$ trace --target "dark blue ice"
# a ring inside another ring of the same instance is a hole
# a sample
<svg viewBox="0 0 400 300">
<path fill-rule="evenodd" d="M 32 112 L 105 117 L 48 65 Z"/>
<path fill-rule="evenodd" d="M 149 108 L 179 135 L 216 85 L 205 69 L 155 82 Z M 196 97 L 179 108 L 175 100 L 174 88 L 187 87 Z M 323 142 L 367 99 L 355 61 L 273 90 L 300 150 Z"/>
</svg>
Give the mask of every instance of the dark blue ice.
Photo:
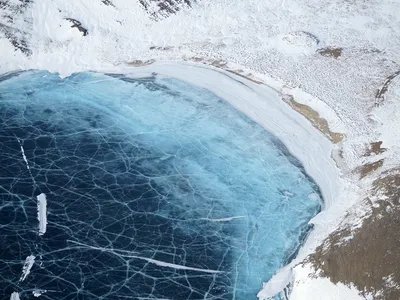
<svg viewBox="0 0 400 300">
<path fill-rule="evenodd" d="M 321 199 L 318 187 L 305 173 L 301 165 L 276 138 L 213 93 L 176 80 L 159 78 L 129 79 L 124 76 L 82 73 L 63 79 L 45 72 L 31 71 L 0 78 L 0 299 L 8 299 L 13 291 L 19 292 L 21 299 L 34 299 L 32 291 L 36 289 L 48 290 L 38 299 L 255 299 L 263 281 L 267 281 L 276 270 L 292 259 L 310 228 L 308 221 L 320 211 Z M 48 217 L 47 233 L 38 236 L 37 205 L 36 195 L 46 193 Z M 30 273 L 23 282 L 19 281 L 24 260 L 29 254 L 37 257 Z M 30 169 L 23 158 L 20 142 L 24 150 Z"/>
</svg>

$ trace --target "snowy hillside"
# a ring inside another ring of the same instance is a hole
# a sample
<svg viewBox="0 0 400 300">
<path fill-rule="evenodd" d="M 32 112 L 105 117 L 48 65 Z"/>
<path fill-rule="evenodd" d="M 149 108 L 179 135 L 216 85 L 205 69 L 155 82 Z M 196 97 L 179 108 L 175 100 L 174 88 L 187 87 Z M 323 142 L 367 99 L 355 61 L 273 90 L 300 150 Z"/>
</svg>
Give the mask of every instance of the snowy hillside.
<svg viewBox="0 0 400 300">
<path fill-rule="evenodd" d="M 400 170 L 400 42 L 400 1 L 326 0 L 234 0 L 136 0 L 0 0 L 0 74 L 16 70 L 37 69 L 57 72 L 62 76 L 86 70 L 108 71 L 139 67 L 162 61 L 184 61 L 230 72 L 260 84 L 266 84 L 281 93 L 282 100 L 303 115 L 333 143 L 332 158 L 340 171 L 342 188 L 336 200 L 327 204 L 328 208 L 312 220 L 316 227 L 309 242 L 292 265 L 293 269 L 290 299 L 400 299 L 400 270 L 391 264 L 382 268 L 382 261 L 399 259 L 399 243 L 386 241 L 382 250 L 392 253 L 384 259 L 378 249 L 372 260 L 360 260 L 366 253 L 360 252 L 356 258 L 348 253 L 362 246 L 366 249 L 377 249 L 383 236 L 393 236 L 392 241 L 398 241 L 396 232 L 385 228 L 386 223 L 398 229 Z M 382 228 L 376 235 L 377 241 L 369 238 L 366 233 L 372 228 Z M 314 293 L 316 285 L 318 293 L 329 293 L 324 298 Z M 353 270 L 362 270 L 366 274 L 345 269 L 346 264 Z M 261 299 L 267 295 L 260 292 Z"/>
</svg>

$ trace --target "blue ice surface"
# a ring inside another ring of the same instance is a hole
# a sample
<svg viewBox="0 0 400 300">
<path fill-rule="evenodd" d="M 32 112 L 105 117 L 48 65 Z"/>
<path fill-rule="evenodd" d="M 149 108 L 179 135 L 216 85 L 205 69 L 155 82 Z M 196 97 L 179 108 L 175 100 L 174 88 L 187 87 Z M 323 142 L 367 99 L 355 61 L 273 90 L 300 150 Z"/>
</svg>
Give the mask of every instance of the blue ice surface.
<svg viewBox="0 0 400 300">
<path fill-rule="evenodd" d="M 292 259 L 310 229 L 309 220 L 319 212 L 322 200 L 318 188 L 299 163 L 274 136 L 211 92 L 174 79 L 153 77 L 136 79 L 114 74 L 80 73 L 61 80 L 57 75 L 38 70 L 0 77 L 0 266 L 1 298 L 5 299 L 14 291 L 20 292 L 21 299 L 31 299 L 33 289 L 48 290 L 40 299 L 254 299 L 262 286 L 277 270 Z M 42 236 L 37 235 L 36 195 L 46 193 L 48 201 L 48 231 Z M 36 262 L 24 282 L 19 282 L 23 263 L 27 255 L 36 255 Z M 23 159 L 19 140 L 23 146 L 30 170 Z"/>
</svg>

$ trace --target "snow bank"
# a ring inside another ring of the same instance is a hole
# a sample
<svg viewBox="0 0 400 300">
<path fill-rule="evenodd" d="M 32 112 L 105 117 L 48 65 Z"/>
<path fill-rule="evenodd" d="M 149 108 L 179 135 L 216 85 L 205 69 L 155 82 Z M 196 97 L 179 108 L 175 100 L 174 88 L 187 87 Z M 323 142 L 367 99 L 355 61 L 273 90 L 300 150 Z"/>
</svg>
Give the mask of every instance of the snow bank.
<svg viewBox="0 0 400 300">
<path fill-rule="evenodd" d="M 293 273 L 291 265 L 287 265 L 281 269 L 267 282 L 263 284 L 262 290 L 258 293 L 257 297 L 260 299 L 268 299 L 273 297 L 278 294 L 286 288 L 290 282 L 292 282 L 293 277 Z"/>
<path fill-rule="evenodd" d="M 295 280 L 293 284 L 293 288 L 290 296 L 290 300 L 318 300 L 322 299 L 327 300 L 361 300 L 365 298 L 360 295 L 358 290 L 354 287 L 349 287 L 341 283 L 335 284 L 330 281 L 329 278 L 310 276 L 313 272 L 312 268 L 308 265 L 300 265 L 294 268 Z"/>
</svg>

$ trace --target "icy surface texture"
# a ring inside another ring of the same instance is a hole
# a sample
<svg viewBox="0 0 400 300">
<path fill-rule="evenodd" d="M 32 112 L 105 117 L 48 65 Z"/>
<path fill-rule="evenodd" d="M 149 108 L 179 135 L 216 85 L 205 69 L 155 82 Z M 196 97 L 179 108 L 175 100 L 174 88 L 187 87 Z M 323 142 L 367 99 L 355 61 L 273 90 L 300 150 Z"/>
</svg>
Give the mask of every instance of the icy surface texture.
<svg viewBox="0 0 400 300">
<path fill-rule="evenodd" d="M 173 79 L 152 78 L 130 79 L 124 76 L 82 73 L 63 79 L 53 74 L 32 71 L 0 78 L 0 263 L 1 299 L 8 298 L 15 290 L 24 299 L 32 298 L 35 290 L 47 291 L 40 299 L 255 299 L 263 281 L 268 280 L 276 270 L 291 259 L 310 228 L 307 223 L 320 209 L 321 197 L 317 186 L 304 172 L 300 165 L 272 135 L 212 93 Z M 44 235 L 38 235 L 37 197 L 42 194 L 47 197 L 47 229 Z M 20 282 L 22 266 L 28 256 L 37 257 L 26 278 Z"/>
</svg>

